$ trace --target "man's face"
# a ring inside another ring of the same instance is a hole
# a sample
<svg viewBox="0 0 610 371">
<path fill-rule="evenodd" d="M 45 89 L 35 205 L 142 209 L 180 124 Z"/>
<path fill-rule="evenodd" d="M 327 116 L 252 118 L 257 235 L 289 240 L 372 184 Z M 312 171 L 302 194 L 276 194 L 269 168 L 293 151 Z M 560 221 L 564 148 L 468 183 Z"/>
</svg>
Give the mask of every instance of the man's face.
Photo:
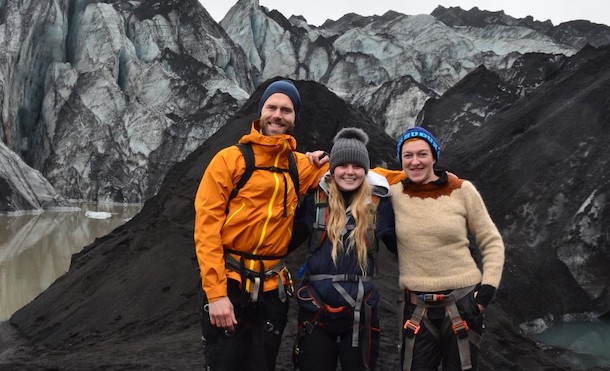
<svg viewBox="0 0 610 371">
<path fill-rule="evenodd" d="M 261 111 L 260 122 L 262 134 L 269 136 L 283 134 L 291 134 L 295 125 L 296 114 L 292 102 L 288 96 L 282 93 L 274 93 L 265 102 Z"/>
</svg>

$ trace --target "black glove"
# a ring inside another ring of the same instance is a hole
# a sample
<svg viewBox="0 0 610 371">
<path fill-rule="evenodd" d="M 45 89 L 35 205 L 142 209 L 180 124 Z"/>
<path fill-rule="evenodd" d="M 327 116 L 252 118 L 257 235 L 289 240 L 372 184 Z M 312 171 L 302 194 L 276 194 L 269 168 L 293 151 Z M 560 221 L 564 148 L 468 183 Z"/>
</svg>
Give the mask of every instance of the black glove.
<svg viewBox="0 0 610 371">
<path fill-rule="evenodd" d="M 476 297 L 475 300 L 476 303 L 481 305 L 486 308 L 489 303 L 490 303 L 494 296 L 496 291 L 496 288 L 490 285 L 481 285 Z"/>
</svg>

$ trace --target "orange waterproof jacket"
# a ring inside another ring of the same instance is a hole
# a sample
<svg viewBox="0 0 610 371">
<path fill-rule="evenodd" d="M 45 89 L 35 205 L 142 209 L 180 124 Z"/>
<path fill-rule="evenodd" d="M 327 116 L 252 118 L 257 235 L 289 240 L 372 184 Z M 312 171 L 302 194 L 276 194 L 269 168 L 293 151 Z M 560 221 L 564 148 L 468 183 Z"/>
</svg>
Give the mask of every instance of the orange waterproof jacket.
<svg viewBox="0 0 610 371">
<path fill-rule="evenodd" d="M 258 255 L 281 256 L 285 255 L 291 238 L 294 215 L 298 201 L 289 172 L 278 173 L 264 170 L 255 170 L 246 184 L 230 202 L 228 214 L 225 210 L 231 192 L 245 170 L 245 160 L 236 146 L 230 146 L 218 152 L 210 162 L 201 180 L 195 201 L 195 224 L 194 235 L 196 251 L 203 287 L 210 303 L 227 295 L 227 277 L 240 281 L 240 273 L 225 268 L 224 249 L 226 248 Z M 240 143 L 250 143 L 254 152 L 256 166 L 268 167 L 272 166 L 288 169 L 288 156 L 296 147 L 296 140 L 290 135 L 264 136 L 259 131 L 259 122 L 254 120 L 250 133 L 240 139 Z M 300 193 L 304 194 L 317 186 L 320 179 L 328 169 L 328 164 L 320 167 L 311 164 L 304 154 L 295 152 L 300 184 Z M 277 289 L 277 276 L 264 282 L 264 291 Z M 259 261 L 245 259 L 246 268 L 259 271 Z M 264 260 L 266 270 L 277 264 L 278 260 Z"/>
</svg>

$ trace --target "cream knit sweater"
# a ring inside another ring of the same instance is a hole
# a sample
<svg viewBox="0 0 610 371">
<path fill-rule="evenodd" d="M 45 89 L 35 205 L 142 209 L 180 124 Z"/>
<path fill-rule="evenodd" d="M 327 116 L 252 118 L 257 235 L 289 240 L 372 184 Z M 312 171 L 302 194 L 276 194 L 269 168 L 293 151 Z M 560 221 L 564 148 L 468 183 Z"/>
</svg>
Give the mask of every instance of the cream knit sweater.
<svg viewBox="0 0 610 371">
<path fill-rule="evenodd" d="M 391 187 L 392 206 L 394 210 L 400 275 L 399 279 L 401 288 L 413 291 L 432 292 L 468 287 L 481 283 L 497 288 L 500 282 L 504 260 L 504 245 L 498 230 L 492 220 L 479 193 L 471 182 L 450 176 L 445 184 L 430 183 L 426 184 L 398 183 Z M 483 259 L 483 273 L 478 269 L 469 249 L 468 230 L 474 236 L 481 250 Z"/>
</svg>

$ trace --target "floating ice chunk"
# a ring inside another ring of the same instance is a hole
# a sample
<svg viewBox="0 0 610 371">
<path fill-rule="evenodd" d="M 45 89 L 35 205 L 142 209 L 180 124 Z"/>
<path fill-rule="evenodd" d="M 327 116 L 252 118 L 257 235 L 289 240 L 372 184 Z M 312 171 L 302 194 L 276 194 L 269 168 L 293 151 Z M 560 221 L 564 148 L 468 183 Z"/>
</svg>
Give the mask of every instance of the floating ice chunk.
<svg viewBox="0 0 610 371">
<path fill-rule="evenodd" d="M 90 211 L 86 211 L 85 216 L 89 218 L 96 219 L 107 219 L 111 218 L 112 214 L 108 212 L 102 212 Z"/>
</svg>

